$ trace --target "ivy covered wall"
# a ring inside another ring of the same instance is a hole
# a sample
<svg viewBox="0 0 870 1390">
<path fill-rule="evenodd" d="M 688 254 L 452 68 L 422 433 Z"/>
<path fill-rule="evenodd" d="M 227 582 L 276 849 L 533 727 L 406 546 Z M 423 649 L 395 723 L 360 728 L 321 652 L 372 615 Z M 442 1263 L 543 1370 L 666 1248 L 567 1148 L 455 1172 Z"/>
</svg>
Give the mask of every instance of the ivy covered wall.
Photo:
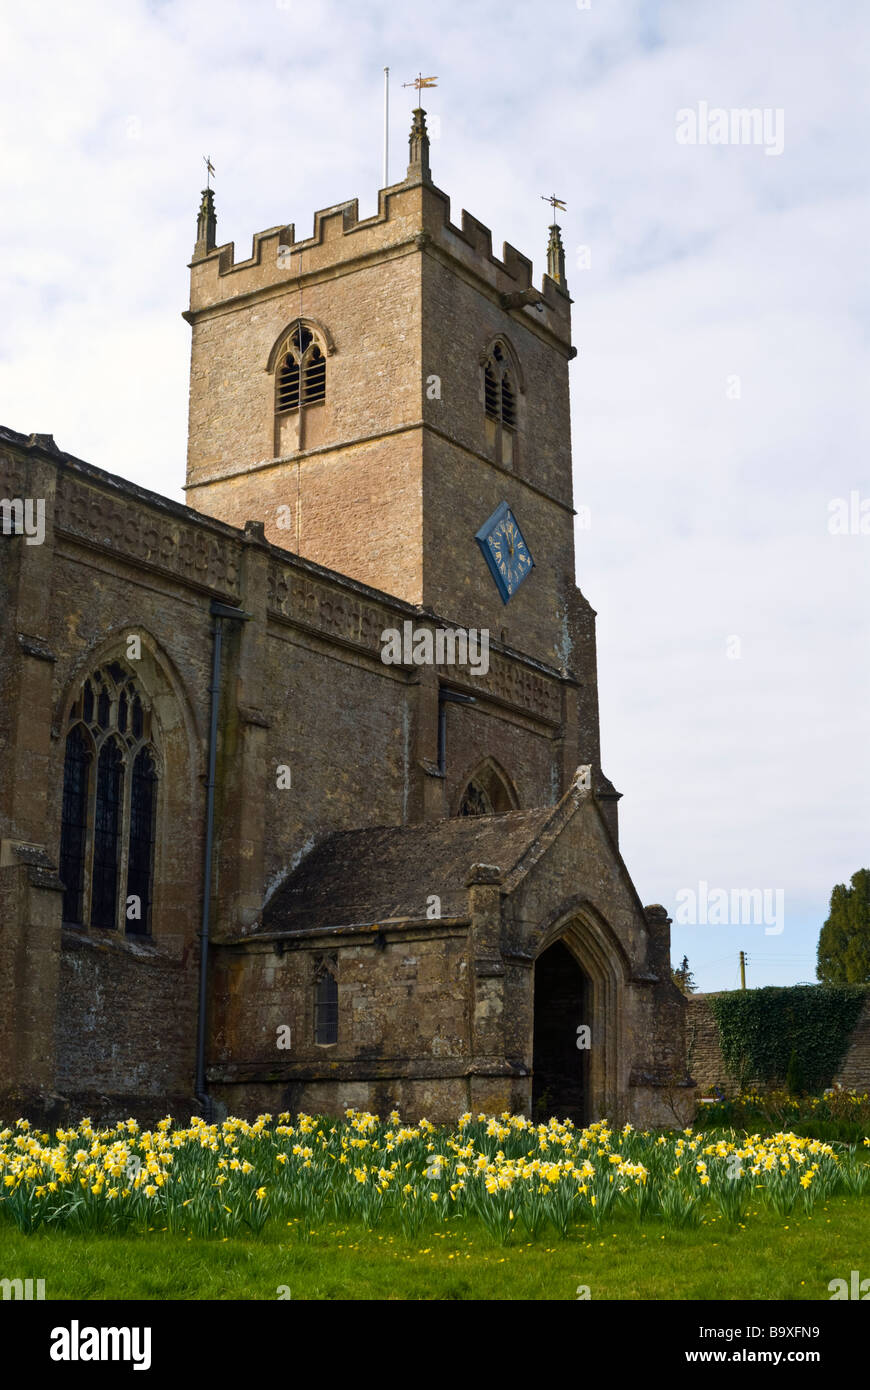
<svg viewBox="0 0 870 1390">
<path fill-rule="evenodd" d="M 845 1085 L 870 1089 L 870 990 L 868 986 L 799 985 L 689 996 L 687 1016 L 687 1045 L 689 1052 L 689 1070 L 704 1095 L 718 1085 L 728 1094 L 740 1089 L 781 1087 L 788 1083 L 808 1091 L 820 1091 L 837 1081 Z"/>
</svg>

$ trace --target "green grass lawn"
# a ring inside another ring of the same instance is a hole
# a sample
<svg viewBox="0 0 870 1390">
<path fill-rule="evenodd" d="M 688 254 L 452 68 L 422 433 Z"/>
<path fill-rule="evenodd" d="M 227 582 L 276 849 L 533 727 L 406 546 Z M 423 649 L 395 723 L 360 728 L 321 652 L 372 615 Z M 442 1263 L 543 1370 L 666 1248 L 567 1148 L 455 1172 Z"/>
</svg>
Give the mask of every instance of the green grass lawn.
<svg viewBox="0 0 870 1390">
<path fill-rule="evenodd" d="M 516 1235 L 505 1248 L 495 1244 L 475 1219 L 449 1222 L 409 1243 L 398 1229 L 384 1226 L 370 1233 L 360 1225 L 321 1223 L 305 1241 L 296 1222 L 280 1227 L 270 1221 L 259 1238 L 211 1240 L 154 1232 L 139 1236 L 83 1235 L 42 1229 L 27 1237 L 5 1223 L 0 1228 L 0 1277 L 45 1279 L 46 1299 L 277 1299 L 279 1286 L 288 1286 L 293 1300 L 428 1300 L 433 1299 L 576 1300 L 578 1285 L 588 1285 L 591 1300 L 753 1299 L 829 1300 L 828 1282 L 855 1269 L 870 1277 L 870 1201 L 838 1196 L 817 1207 L 811 1217 L 799 1210 L 785 1218 L 753 1206 L 743 1230 L 716 1218 L 692 1230 L 674 1230 L 655 1218 L 641 1224 L 630 1216 L 619 1216 L 598 1232 L 587 1223 L 562 1242 L 548 1228 L 533 1245 Z"/>
</svg>

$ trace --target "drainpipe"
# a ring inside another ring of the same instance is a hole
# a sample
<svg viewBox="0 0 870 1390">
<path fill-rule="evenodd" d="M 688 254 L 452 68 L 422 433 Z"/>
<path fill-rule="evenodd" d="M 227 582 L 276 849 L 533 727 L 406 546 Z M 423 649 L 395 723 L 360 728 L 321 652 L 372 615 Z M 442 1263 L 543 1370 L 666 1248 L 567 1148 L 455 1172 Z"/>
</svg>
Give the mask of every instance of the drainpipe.
<svg viewBox="0 0 870 1390">
<path fill-rule="evenodd" d="M 446 704 L 451 703 L 466 705 L 476 705 L 476 698 L 439 687 L 438 702 L 438 770 L 441 777 L 446 776 Z"/>
<path fill-rule="evenodd" d="M 205 1088 L 205 1048 L 211 891 L 213 869 L 214 807 L 217 737 L 220 694 L 223 620 L 247 621 L 252 615 L 213 600 L 210 609 L 214 622 L 212 630 L 213 642 L 207 784 L 206 824 L 203 899 L 200 938 L 201 948 L 197 1031 L 195 1098 L 205 1109 L 204 1119 L 211 1122 L 214 1105 Z"/>
</svg>

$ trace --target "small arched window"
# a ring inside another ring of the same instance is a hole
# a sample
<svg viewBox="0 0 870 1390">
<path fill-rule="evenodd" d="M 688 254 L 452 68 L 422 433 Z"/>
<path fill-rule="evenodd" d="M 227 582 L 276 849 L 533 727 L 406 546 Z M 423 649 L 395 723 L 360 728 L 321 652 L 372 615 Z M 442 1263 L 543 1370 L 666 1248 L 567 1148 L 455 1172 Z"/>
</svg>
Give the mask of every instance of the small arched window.
<svg viewBox="0 0 870 1390">
<path fill-rule="evenodd" d="M 276 396 L 276 409 L 279 413 L 299 410 L 300 405 L 312 405 L 324 402 L 326 395 L 326 361 L 322 346 L 309 328 L 299 322 L 291 331 L 279 354 L 280 365 L 277 373 Z"/>
<path fill-rule="evenodd" d="M 509 465 L 514 462 L 516 450 L 515 437 L 517 426 L 517 391 L 516 376 L 507 352 L 500 343 L 496 342 L 484 359 L 484 410 L 487 442 L 493 448 L 497 462 Z"/>
<path fill-rule="evenodd" d="M 475 770 L 466 783 L 458 802 L 456 814 L 462 816 L 498 815 L 518 808 L 517 796 L 507 776 L 491 758 L 487 758 Z"/>
<path fill-rule="evenodd" d="M 120 927 L 133 936 L 150 932 L 155 850 L 158 777 L 150 707 L 138 689 L 135 678 L 116 661 L 91 673 L 70 711 L 65 753 L 59 877 L 64 885 L 63 923 L 113 929 Z"/>
<path fill-rule="evenodd" d="M 320 963 L 315 976 L 315 1042 L 320 1045 L 328 1045 L 338 1043 L 338 987 L 335 961 L 331 959 Z"/>
</svg>

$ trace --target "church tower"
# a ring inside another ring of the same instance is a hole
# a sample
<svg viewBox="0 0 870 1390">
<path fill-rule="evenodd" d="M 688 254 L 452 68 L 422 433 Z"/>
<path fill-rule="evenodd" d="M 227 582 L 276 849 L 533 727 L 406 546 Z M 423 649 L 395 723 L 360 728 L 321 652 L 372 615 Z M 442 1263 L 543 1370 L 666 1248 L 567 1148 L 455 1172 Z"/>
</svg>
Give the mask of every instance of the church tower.
<svg viewBox="0 0 870 1390">
<path fill-rule="evenodd" d="M 617 848 L 616 793 L 600 769 L 594 613 L 575 585 L 569 413 L 570 305 L 559 227 L 552 225 L 540 289 L 528 260 L 508 244 L 496 258 L 488 229 L 464 211 L 458 227 L 430 174 L 425 112 L 414 110 L 407 177 L 379 193 L 378 213 L 360 221 L 356 201 L 316 212 L 312 236 L 299 241 L 290 225 L 257 234 L 248 261 L 217 243 L 214 192 L 204 189 L 191 268 L 192 359 L 186 508 L 60 451 L 50 436 L 0 429 L 0 487 L 7 519 L 0 572 L 0 744 L 11 774 L 0 783 L 0 1103 L 28 1103 L 42 1128 L 98 1104 L 108 1119 L 134 1102 L 140 1122 L 218 1102 L 231 1113 L 341 1113 L 351 1106 L 450 1123 L 464 1110 L 672 1125 L 678 1085 L 692 1105 L 685 1063 L 685 1000 L 671 981 L 666 909 L 643 906 Z M 423 638 L 422 657 L 404 652 L 407 629 Z M 384 643 L 402 633 L 401 657 L 386 661 Z"/>
<path fill-rule="evenodd" d="M 509 244 L 495 257 L 488 228 L 464 211 L 458 228 L 451 221 L 449 199 L 431 181 L 425 112 L 413 112 L 407 177 L 379 193 L 378 214 L 360 221 L 356 200 L 315 213 L 313 236 L 298 241 L 291 225 L 256 234 L 250 259 L 236 264 L 233 245 L 216 246 L 213 193 L 204 191 L 191 270 L 192 345 L 187 500 L 193 507 L 237 526 L 262 520 L 268 541 L 464 627 L 487 628 L 496 640 L 556 668 L 586 669 L 595 693 L 590 610 L 575 588 L 569 407 L 570 307 L 559 228 L 552 227 L 541 289 L 532 286 L 532 263 Z"/>
</svg>

